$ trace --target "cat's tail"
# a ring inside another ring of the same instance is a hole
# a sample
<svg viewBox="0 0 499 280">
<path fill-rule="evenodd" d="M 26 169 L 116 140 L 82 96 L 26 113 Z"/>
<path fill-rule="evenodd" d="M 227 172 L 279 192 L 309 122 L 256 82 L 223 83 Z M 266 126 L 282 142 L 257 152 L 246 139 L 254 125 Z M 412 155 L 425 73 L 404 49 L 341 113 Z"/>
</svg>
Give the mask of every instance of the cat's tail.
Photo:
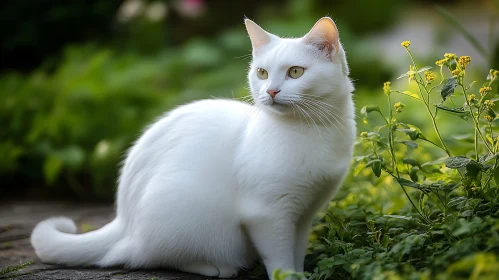
<svg viewBox="0 0 499 280">
<path fill-rule="evenodd" d="M 61 217 L 47 219 L 41 222 L 34 228 L 31 237 L 31 243 L 40 259 L 45 263 L 52 263 L 63 264 L 71 266 L 88 265 L 106 266 L 113 265 L 118 265 L 121 263 L 117 263 L 107 264 L 101 262 L 112 249 L 115 244 L 120 240 L 123 234 L 123 226 L 121 221 L 117 219 L 97 230 L 82 234 L 75 234 L 77 229 L 75 223 L 70 219 Z"/>
</svg>

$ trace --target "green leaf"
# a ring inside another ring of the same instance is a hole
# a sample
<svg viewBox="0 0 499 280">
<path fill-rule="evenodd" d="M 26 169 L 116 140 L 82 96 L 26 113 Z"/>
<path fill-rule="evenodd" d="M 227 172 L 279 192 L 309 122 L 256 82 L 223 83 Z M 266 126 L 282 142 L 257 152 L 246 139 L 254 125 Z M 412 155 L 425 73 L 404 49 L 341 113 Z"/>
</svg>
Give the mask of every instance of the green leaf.
<svg viewBox="0 0 499 280">
<path fill-rule="evenodd" d="M 473 215 L 473 210 L 467 210 L 465 211 L 461 213 L 460 212 L 460 217 L 468 217 Z M 454 233 L 455 235 L 459 235 L 463 232 L 465 232 L 464 228 L 460 229 L 462 230 L 455 231 L 460 233 Z"/>
<path fill-rule="evenodd" d="M 423 67 L 417 71 L 417 73 L 421 73 L 425 71 L 434 68 L 431 66 L 427 66 Z"/>
<path fill-rule="evenodd" d="M 497 154 L 489 154 L 485 156 L 480 158 L 479 161 L 481 163 L 485 163 L 495 158 L 499 155 L 499 153 L 495 153 Z"/>
<path fill-rule="evenodd" d="M 420 165 L 416 159 L 412 158 L 405 158 L 401 161 L 405 164 L 408 164 L 414 166 L 420 166 Z"/>
<path fill-rule="evenodd" d="M 418 173 L 417 175 L 418 169 L 416 168 L 412 168 L 410 174 L 409 174 L 412 181 L 416 182 L 419 180 Z"/>
<path fill-rule="evenodd" d="M 403 132 L 408 135 L 411 139 L 411 140 L 415 140 L 418 139 L 418 132 L 416 130 L 408 129 L 396 129 L 399 131 Z"/>
<path fill-rule="evenodd" d="M 426 137 L 418 130 L 420 129 L 416 129 L 413 127 L 409 129 L 397 129 L 397 131 L 403 132 L 411 138 L 411 140 L 415 140 L 420 139 L 426 140 Z"/>
<path fill-rule="evenodd" d="M 496 183 L 496 185 L 499 185 L 499 168 L 496 168 L 494 171 L 494 180 Z"/>
<path fill-rule="evenodd" d="M 411 70 L 399 76 L 397 79 L 401 79 L 401 78 L 416 74 L 418 72 Z"/>
<path fill-rule="evenodd" d="M 458 156 L 456 157 L 447 158 L 446 161 L 446 165 L 448 168 L 455 169 L 463 168 L 465 167 L 468 173 L 467 174 L 475 176 L 479 173 L 482 168 L 481 164 L 475 161 L 470 158 L 463 156 Z"/>
<path fill-rule="evenodd" d="M 450 78 L 444 80 L 441 91 L 441 95 L 444 101 L 445 101 L 447 97 L 453 94 L 455 89 L 458 84 L 457 85 L 457 80 L 454 78 Z"/>
<path fill-rule="evenodd" d="M 379 107 L 377 106 L 364 106 L 361 110 L 360 112 L 365 115 L 366 115 L 374 111 L 376 111 L 380 113 L 381 113 L 381 111 Z"/>
<path fill-rule="evenodd" d="M 412 220 L 412 217 L 400 215 L 382 215 L 385 217 L 400 219 L 408 220 Z"/>
<path fill-rule="evenodd" d="M 442 110 L 448 112 L 456 114 L 467 114 L 467 113 L 463 107 L 453 108 L 440 104 L 435 104 L 434 106 L 437 108 Z"/>
<path fill-rule="evenodd" d="M 421 165 L 423 166 L 434 165 L 438 165 L 444 163 L 445 163 L 448 158 L 447 156 L 440 158 L 436 160 L 424 163 L 424 164 Z"/>
<path fill-rule="evenodd" d="M 453 138 L 459 141 L 463 141 L 471 143 L 475 142 L 474 141 L 474 134 L 472 133 L 466 133 L 468 134 L 464 134 L 452 135 Z"/>
<path fill-rule="evenodd" d="M 374 160 L 376 161 L 373 161 L 372 166 L 373 174 L 374 172 L 375 176 L 379 178 L 381 174 L 381 161 L 379 160 Z"/>
<path fill-rule="evenodd" d="M 76 170 L 80 167 L 83 162 L 85 158 L 85 153 L 82 148 L 73 145 L 57 151 L 55 152 L 55 156 L 57 156 L 64 164 L 64 165 Z"/>
<path fill-rule="evenodd" d="M 450 200 L 447 205 L 449 207 L 453 207 L 459 204 L 466 202 L 468 199 L 466 197 L 460 196 L 458 197 L 456 197 Z"/>
<path fill-rule="evenodd" d="M 416 143 L 412 141 L 402 140 L 403 141 L 398 141 L 396 142 L 401 143 L 415 149 L 416 148 L 418 147 L 417 143 Z"/>
<path fill-rule="evenodd" d="M 487 111 L 488 115 L 494 119 L 497 115 L 493 109 L 488 109 Z"/>
<path fill-rule="evenodd" d="M 419 96 L 419 95 L 413 93 L 408 91 L 402 91 L 404 92 L 399 92 L 407 96 L 420 100 L 422 100 Z"/>
<path fill-rule="evenodd" d="M 45 179 L 46 181 L 49 185 L 54 183 L 62 169 L 63 162 L 57 157 L 55 156 L 50 156 L 45 160 L 44 165 L 44 173 Z"/>
<path fill-rule="evenodd" d="M 417 188 L 419 189 L 420 187 L 420 185 L 416 183 L 406 179 L 402 178 L 397 178 L 397 182 L 401 185 L 403 186 L 407 186 Z"/>
<path fill-rule="evenodd" d="M 447 168 L 456 169 L 465 167 L 473 160 L 464 156 L 458 156 L 456 157 L 450 157 L 445 160 Z"/>
<path fill-rule="evenodd" d="M 482 169 L 483 168 L 481 164 L 473 160 L 466 166 L 467 174 L 470 174 L 474 176 L 477 176 L 478 174 Z"/>
<path fill-rule="evenodd" d="M 353 175 L 356 176 L 366 167 L 366 163 L 364 162 L 360 162 L 362 163 L 359 163 L 356 167 L 353 172 Z"/>
<path fill-rule="evenodd" d="M 446 159 L 445 161 L 445 165 L 449 168 L 456 169 L 466 167 L 467 169 L 471 168 L 471 170 L 478 168 L 479 171 L 481 165 L 477 162 L 473 160 L 470 158 L 463 156 L 458 156 L 456 157 L 451 157 Z"/>
</svg>

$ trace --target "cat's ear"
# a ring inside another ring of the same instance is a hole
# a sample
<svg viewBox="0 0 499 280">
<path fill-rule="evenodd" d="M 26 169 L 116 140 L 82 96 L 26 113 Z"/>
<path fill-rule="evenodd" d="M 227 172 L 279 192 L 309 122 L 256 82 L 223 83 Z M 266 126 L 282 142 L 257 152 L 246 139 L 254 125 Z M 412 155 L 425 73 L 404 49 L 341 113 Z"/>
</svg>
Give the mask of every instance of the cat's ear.
<svg viewBox="0 0 499 280">
<path fill-rule="evenodd" d="M 245 18 L 244 22 L 249 36 L 250 38 L 253 49 L 254 50 L 266 45 L 276 38 L 276 36 L 267 32 L 254 22 L 252 20 Z"/>
<path fill-rule="evenodd" d="M 316 46 L 320 50 L 330 55 L 333 51 L 336 53 L 340 52 L 339 34 L 336 26 L 334 22 L 330 17 L 324 17 L 319 20 L 316 23 L 308 33 L 302 38 L 305 43 L 310 44 Z"/>
</svg>

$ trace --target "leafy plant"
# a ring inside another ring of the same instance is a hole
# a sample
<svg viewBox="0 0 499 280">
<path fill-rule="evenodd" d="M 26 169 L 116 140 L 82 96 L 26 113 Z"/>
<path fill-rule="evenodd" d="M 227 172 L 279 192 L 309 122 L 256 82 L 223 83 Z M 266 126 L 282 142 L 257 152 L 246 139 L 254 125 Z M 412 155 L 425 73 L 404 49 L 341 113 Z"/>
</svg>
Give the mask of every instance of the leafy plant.
<svg viewBox="0 0 499 280">
<path fill-rule="evenodd" d="M 350 181 L 359 185 L 350 185 L 338 195 L 319 222 L 314 230 L 307 260 L 308 270 L 314 272 L 309 279 L 468 279 L 497 279 L 499 272 L 497 255 L 499 251 L 499 175 L 498 166 L 499 144 L 495 103 L 499 98 L 495 86 L 499 71 L 491 70 L 481 88 L 468 81 L 466 72 L 471 61 L 469 56 L 458 56 L 449 53 L 437 62 L 439 78 L 431 71 L 431 67 L 421 67 L 409 48 L 411 42 L 405 41 L 401 44 L 406 50 L 411 62 L 409 70 L 398 78 L 407 78 L 416 89 L 402 90 L 393 89 L 390 82 L 385 83 L 383 89 L 387 102 L 386 111 L 378 106 L 365 106 L 360 111 L 364 118 L 364 123 L 371 124 L 371 130 L 362 132 L 357 148 L 365 154 L 355 158 L 356 163 Z M 407 107 L 397 97 L 409 97 L 412 101 L 409 106 L 419 106 L 421 112 L 427 114 L 427 121 L 433 132 L 424 132 L 418 127 L 407 122 L 400 121 Z M 466 126 L 470 132 L 465 135 L 443 135 L 438 122 L 447 118 L 454 118 L 455 125 Z M 473 145 L 455 145 L 467 141 Z M 372 183 L 376 186 L 382 190 L 373 189 Z M 376 120 L 381 120 L 381 124 L 376 126 Z"/>
<path fill-rule="evenodd" d="M 18 276 L 18 275 L 14 273 L 16 272 L 34 263 L 32 262 L 34 261 L 27 261 L 27 262 L 12 266 L 8 266 L 2 269 L 0 269 L 0 279 L 7 278 L 12 278 Z"/>
</svg>

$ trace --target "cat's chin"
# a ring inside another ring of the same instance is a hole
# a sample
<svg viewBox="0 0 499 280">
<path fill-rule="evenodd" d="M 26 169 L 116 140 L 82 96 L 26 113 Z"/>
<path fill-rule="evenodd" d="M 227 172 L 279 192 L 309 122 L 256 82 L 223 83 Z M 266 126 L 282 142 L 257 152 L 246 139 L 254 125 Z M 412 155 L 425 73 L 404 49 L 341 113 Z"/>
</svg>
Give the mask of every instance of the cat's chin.
<svg viewBox="0 0 499 280">
<path fill-rule="evenodd" d="M 273 115 L 282 116 L 287 116 L 292 115 L 292 110 L 290 106 L 288 105 L 274 102 L 274 103 L 267 105 L 262 105 L 263 109 L 264 110 L 269 113 Z"/>
</svg>

